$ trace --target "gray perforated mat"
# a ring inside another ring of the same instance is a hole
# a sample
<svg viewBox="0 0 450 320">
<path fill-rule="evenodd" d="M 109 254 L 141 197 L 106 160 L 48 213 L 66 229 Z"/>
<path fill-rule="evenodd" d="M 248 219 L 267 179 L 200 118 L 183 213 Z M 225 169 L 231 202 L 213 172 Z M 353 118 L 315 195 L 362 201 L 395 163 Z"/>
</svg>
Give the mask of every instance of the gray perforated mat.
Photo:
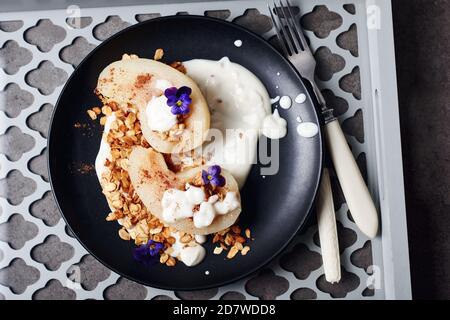
<svg viewBox="0 0 450 320">
<path fill-rule="evenodd" d="M 388 234 L 370 241 L 358 231 L 350 216 L 335 176 L 331 176 L 337 213 L 343 277 L 341 283 L 332 285 L 324 279 L 316 226 L 312 225 L 295 239 L 279 258 L 268 267 L 244 280 L 221 288 L 191 292 L 172 292 L 146 287 L 120 277 L 97 262 L 68 232 L 51 194 L 46 165 L 46 139 L 51 113 L 62 86 L 85 55 L 101 42 L 116 32 L 132 24 L 162 15 L 183 14 L 202 14 L 229 20 L 253 30 L 277 45 L 265 1 L 252 0 L 182 4 L 134 6 L 91 9 L 72 7 L 65 10 L 12 13 L 0 13 L 0 156 L 0 299 L 169 299 L 173 298 L 188 299 L 325 299 L 336 298 L 367 299 L 391 297 L 409 298 L 408 269 L 404 269 L 405 279 L 392 279 L 391 270 L 386 278 L 386 256 L 394 269 L 407 265 L 407 257 L 394 257 L 392 246 L 395 237 L 404 246 L 406 234 L 405 225 L 401 223 L 396 237 Z M 349 142 L 380 209 L 383 223 L 394 213 L 404 220 L 403 189 L 399 186 L 400 201 L 397 212 L 392 212 L 379 203 L 380 185 L 384 182 L 383 191 L 392 186 L 389 181 L 379 181 L 381 167 L 386 165 L 375 146 L 384 140 L 377 139 L 377 120 L 374 116 L 374 93 L 370 75 L 373 70 L 373 63 L 368 54 L 369 44 L 366 28 L 368 22 L 366 1 L 338 1 L 315 0 L 311 1 L 290 1 L 301 7 L 302 17 L 298 16 L 306 30 L 319 64 L 317 75 L 326 98 L 341 121 Z M 394 138 L 399 136 L 398 130 L 390 133 Z"/>
</svg>

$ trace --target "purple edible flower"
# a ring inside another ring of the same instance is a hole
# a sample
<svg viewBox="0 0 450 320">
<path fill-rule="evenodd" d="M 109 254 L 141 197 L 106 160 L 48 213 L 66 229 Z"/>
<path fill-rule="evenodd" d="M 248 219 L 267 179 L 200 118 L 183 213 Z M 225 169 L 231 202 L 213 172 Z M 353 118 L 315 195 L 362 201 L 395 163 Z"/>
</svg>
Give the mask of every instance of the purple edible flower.
<svg viewBox="0 0 450 320">
<path fill-rule="evenodd" d="M 155 262 L 158 254 L 160 250 L 161 250 L 165 247 L 162 243 L 156 242 L 152 240 L 150 240 L 145 244 L 143 244 L 134 249 L 133 254 L 134 259 L 142 263 L 147 266 L 148 266 Z"/>
<path fill-rule="evenodd" d="M 214 166 L 209 167 L 207 171 L 203 170 L 202 171 L 202 179 L 204 184 L 206 185 L 210 184 L 216 187 L 222 187 L 224 186 L 226 182 L 225 178 L 221 175 L 220 176 L 221 171 L 221 167 L 217 165 L 212 165 Z"/>
<path fill-rule="evenodd" d="M 189 105 L 191 104 L 192 100 L 190 96 L 192 91 L 190 87 L 184 86 L 177 89 L 176 87 L 167 88 L 164 93 L 167 99 L 167 104 L 171 109 L 172 114 L 177 115 L 181 115 L 188 114 L 190 110 Z"/>
</svg>

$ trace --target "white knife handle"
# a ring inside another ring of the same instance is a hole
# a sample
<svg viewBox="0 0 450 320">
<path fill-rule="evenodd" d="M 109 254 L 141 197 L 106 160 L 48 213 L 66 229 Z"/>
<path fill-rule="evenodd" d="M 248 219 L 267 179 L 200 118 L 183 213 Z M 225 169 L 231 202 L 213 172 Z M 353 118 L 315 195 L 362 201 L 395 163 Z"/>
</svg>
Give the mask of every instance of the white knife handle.
<svg viewBox="0 0 450 320">
<path fill-rule="evenodd" d="M 336 120 L 325 125 L 325 134 L 327 143 L 335 169 L 338 178 L 350 212 L 356 224 L 362 232 L 370 238 L 374 238 L 378 230 L 378 217 L 376 209 L 370 194 L 357 165 L 340 126 L 339 122 Z"/>
<path fill-rule="evenodd" d="M 340 256 L 335 214 L 331 187 L 329 174 L 327 168 L 324 168 L 323 171 L 318 195 L 316 208 L 317 212 L 318 227 L 323 264 L 326 281 L 333 283 L 339 282 L 341 278 Z"/>
</svg>

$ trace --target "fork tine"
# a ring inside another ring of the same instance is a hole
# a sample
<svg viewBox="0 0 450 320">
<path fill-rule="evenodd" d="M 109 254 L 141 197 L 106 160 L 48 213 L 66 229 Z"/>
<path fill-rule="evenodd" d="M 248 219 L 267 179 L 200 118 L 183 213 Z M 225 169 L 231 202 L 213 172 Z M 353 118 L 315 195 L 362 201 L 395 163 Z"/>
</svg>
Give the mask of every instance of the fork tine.
<svg viewBox="0 0 450 320">
<path fill-rule="evenodd" d="M 281 30 L 279 24 L 282 26 L 281 22 L 278 17 L 278 20 L 276 20 L 272 11 L 272 9 L 268 3 L 268 7 L 271 17 L 271 18 L 275 27 L 276 34 L 281 46 L 283 51 L 286 56 L 288 56 L 290 55 L 286 47 L 285 41 L 284 40 L 281 34 Z"/>
<path fill-rule="evenodd" d="M 290 8 L 292 7 L 289 1 L 290 0 L 286 0 L 286 1 L 288 5 L 288 10 L 291 17 L 298 36 L 300 40 L 302 46 L 305 51 L 310 51 L 310 49 L 303 32 L 303 30 L 300 25 L 294 18 L 292 11 Z M 299 11 L 299 15 L 301 16 L 301 11 Z"/>
<path fill-rule="evenodd" d="M 288 29 L 286 32 L 286 28 L 283 27 L 283 24 L 281 20 L 280 13 L 283 12 L 283 16 L 284 18 L 284 13 L 276 4 L 274 0 L 274 6 L 276 15 L 279 22 L 281 26 L 281 30 L 283 31 L 282 37 L 283 36 L 285 42 L 291 53 L 292 54 L 298 53 L 297 52 L 294 47 L 295 46 L 290 38 L 290 33 Z M 289 32 L 289 36 L 288 34 Z"/>
<path fill-rule="evenodd" d="M 295 25 L 294 18 L 290 9 L 291 8 L 284 5 L 282 0 L 280 0 L 280 5 L 283 12 L 283 17 L 286 22 L 287 27 L 292 39 L 294 47 L 297 53 L 303 50 L 303 48 L 300 44 L 298 40 L 298 31 L 295 27 Z"/>
</svg>

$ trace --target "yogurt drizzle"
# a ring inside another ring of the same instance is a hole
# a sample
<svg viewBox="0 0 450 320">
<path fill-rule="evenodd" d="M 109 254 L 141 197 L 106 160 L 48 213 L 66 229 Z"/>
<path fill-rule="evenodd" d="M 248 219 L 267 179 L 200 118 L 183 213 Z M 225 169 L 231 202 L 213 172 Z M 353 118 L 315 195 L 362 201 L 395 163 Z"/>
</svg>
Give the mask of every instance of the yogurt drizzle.
<svg viewBox="0 0 450 320">
<path fill-rule="evenodd" d="M 282 96 L 279 101 L 279 104 L 281 108 L 285 109 L 289 109 L 291 107 L 292 103 L 292 101 L 290 97 L 288 96 Z"/>
<path fill-rule="evenodd" d="M 295 99 L 295 102 L 299 104 L 303 104 L 306 100 L 307 97 L 306 96 L 304 93 L 300 93 L 300 95 L 299 93 Z"/>
<path fill-rule="evenodd" d="M 219 131 L 221 137 L 203 145 L 201 152 L 206 158 L 208 164 L 217 164 L 231 172 L 241 188 L 244 183 L 255 158 L 257 141 L 260 134 L 264 134 L 273 131 L 278 133 L 269 135 L 274 139 L 282 138 L 286 133 L 286 122 L 279 120 L 279 114 L 271 114 L 271 100 L 265 87 L 255 75 L 241 65 L 232 62 L 225 57 L 217 61 L 198 59 L 183 62 L 188 75 L 198 84 L 209 105 L 211 116 L 211 128 Z M 264 124 L 270 125 L 264 129 Z"/>
</svg>

